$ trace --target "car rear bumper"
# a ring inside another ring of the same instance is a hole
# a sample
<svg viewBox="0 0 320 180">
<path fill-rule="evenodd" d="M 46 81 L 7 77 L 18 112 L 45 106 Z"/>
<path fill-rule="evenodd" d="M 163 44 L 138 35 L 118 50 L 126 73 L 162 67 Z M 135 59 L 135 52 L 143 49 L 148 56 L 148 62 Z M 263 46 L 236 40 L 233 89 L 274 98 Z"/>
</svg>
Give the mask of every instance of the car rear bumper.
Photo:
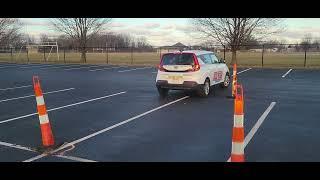
<svg viewBox="0 0 320 180">
<path fill-rule="evenodd" d="M 200 86 L 201 85 L 196 82 L 192 81 L 184 81 L 184 83 L 182 84 L 169 84 L 168 81 L 164 80 L 159 80 L 156 82 L 156 86 L 161 88 L 177 90 L 187 90 L 198 89 Z"/>
</svg>

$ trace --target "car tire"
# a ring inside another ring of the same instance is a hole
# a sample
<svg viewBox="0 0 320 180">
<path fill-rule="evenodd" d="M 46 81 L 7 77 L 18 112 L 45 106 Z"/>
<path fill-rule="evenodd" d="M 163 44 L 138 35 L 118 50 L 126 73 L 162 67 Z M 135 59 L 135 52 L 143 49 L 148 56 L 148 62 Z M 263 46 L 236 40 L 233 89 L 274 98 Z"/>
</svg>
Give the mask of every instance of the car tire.
<svg viewBox="0 0 320 180">
<path fill-rule="evenodd" d="M 198 88 L 197 94 L 201 97 L 207 97 L 209 95 L 210 91 L 210 82 L 207 78 L 202 86 L 201 84 L 199 90 Z"/>
<path fill-rule="evenodd" d="M 223 88 L 228 88 L 228 87 L 230 84 L 230 77 L 229 73 L 227 73 L 223 82 L 221 84 L 220 82 L 220 87 Z"/>
<path fill-rule="evenodd" d="M 159 95 L 161 96 L 159 97 L 167 97 L 169 90 L 170 89 L 160 88 L 162 87 L 157 87 Z"/>
</svg>

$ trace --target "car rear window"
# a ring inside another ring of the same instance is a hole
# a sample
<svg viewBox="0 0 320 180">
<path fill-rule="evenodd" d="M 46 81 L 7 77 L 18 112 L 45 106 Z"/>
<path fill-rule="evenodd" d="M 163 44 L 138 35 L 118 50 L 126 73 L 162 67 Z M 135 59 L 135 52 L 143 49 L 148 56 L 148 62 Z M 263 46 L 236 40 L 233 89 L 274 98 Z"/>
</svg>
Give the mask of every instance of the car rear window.
<svg viewBox="0 0 320 180">
<path fill-rule="evenodd" d="M 189 53 L 183 53 L 181 54 L 167 54 L 163 55 L 162 64 L 163 65 L 194 65 L 194 63 L 193 54 Z"/>
</svg>

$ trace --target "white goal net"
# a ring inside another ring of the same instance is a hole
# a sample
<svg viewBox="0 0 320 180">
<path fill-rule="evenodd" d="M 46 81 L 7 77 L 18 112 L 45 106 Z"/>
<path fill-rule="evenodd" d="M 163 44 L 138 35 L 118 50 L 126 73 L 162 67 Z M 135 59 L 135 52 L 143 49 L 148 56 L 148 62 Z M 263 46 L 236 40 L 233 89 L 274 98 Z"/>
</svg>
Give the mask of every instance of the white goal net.
<svg viewBox="0 0 320 180">
<path fill-rule="evenodd" d="M 56 42 L 42 42 L 41 44 L 29 45 L 27 45 L 27 47 L 29 54 L 34 54 L 39 53 L 39 50 L 43 51 L 45 55 L 47 53 L 45 60 L 48 61 L 53 54 L 55 54 L 58 61 L 59 61 L 59 50 L 58 43 Z"/>
</svg>

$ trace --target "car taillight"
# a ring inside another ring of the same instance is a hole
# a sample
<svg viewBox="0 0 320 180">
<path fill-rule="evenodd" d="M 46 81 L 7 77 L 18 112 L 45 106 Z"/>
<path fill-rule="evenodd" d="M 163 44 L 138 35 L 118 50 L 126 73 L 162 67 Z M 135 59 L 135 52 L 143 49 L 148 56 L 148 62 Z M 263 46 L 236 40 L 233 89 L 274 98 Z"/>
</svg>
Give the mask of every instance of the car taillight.
<svg viewBox="0 0 320 180">
<path fill-rule="evenodd" d="M 158 70 L 163 72 L 167 71 L 163 68 L 162 63 L 163 59 L 163 55 L 161 55 L 160 60 L 160 64 L 158 66 Z"/>
<path fill-rule="evenodd" d="M 200 66 L 201 65 L 197 64 L 193 66 L 193 70 L 196 71 L 200 70 Z"/>
<path fill-rule="evenodd" d="M 158 66 L 158 70 L 161 71 L 165 72 L 166 71 L 160 63 Z"/>
<path fill-rule="evenodd" d="M 194 72 L 200 70 L 200 65 L 193 65 L 192 68 L 191 68 L 188 70 L 186 71 L 190 72 Z"/>
<path fill-rule="evenodd" d="M 195 54 L 193 54 L 194 61 L 194 65 L 192 65 L 192 68 L 187 71 L 191 72 L 194 72 L 200 70 L 200 65 L 198 60 Z"/>
</svg>

